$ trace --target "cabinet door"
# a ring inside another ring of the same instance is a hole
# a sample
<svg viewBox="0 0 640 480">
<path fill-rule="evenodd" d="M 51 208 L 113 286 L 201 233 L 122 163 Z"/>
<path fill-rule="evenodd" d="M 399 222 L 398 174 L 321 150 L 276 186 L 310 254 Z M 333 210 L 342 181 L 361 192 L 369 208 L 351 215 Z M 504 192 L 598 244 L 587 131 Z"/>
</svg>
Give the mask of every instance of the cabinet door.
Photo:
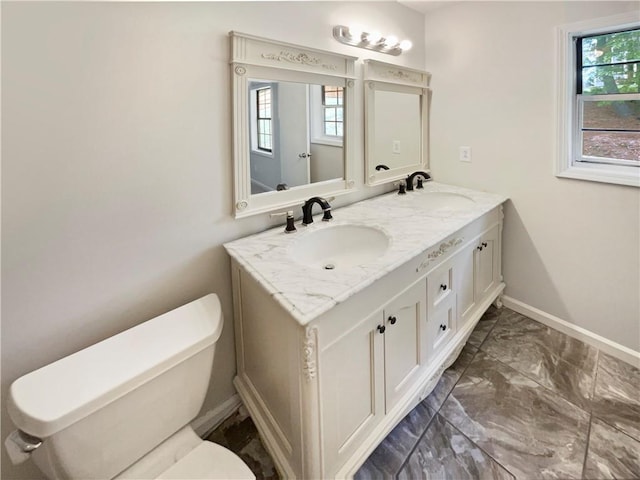
<svg viewBox="0 0 640 480">
<path fill-rule="evenodd" d="M 391 410 L 399 399 L 413 384 L 420 371 L 421 359 L 421 330 L 426 327 L 426 310 L 425 306 L 426 290 L 425 282 L 421 281 L 406 291 L 387 306 L 384 310 L 384 320 L 385 324 L 384 341 L 385 363 L 385 403 L 387 412 Z"/>
<path fill-rule="evenodd" d="M 384 377 L 384 335 L 377 327 L 382 327 L 382 311 L 377 312 L 358 323 L 320 351 L 320 365 L 319 369 L 324 436 L 325 465 L 340 465 L 353 451 L 365 441 L 369 432 L 384 414 Z"/>
<path fill-rule="evenodd" d="M 499 234 L 500 232 L 499 225 L 496 226 L 480 237 L 478 246 L 476 252 L 476 295 L 478 299 L 482 299 L 494 289 L 500 281 L 499 276 L 499 246 L 500 239 Z"/>
<path fill-rule="evenodd" d="M 455 276 L 455 287 L 457 294 L 457 310 L 459 317 L 457 325 L 460 330 L 470 319 L 475 310 L 477 302 L 477 298 L 475 274 L 477 257 L 479 250 L 476 250 L 478 243 L 473 242 L 458 253 L 456 256 L 454 268 Z"/>
<path fill-rule="evenodd" d="M 429 337 L 431 344 L 431 354 L 432 358 L 438 355 L 442 349 L 456 332 L 456 301 L 455 297 L 449 297 L 446 301 L 442 302 L 438 307 L 429 314 L 428 326 L 429 330 Z"/>
</svg>

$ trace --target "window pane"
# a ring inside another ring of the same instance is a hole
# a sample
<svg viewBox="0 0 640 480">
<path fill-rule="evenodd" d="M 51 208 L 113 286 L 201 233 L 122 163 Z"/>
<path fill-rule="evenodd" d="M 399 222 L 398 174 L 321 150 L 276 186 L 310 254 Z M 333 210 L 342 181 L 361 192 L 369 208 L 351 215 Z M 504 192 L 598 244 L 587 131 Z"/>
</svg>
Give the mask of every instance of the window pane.
<svg viewBox="0 0 640 480">
<path fill-rule="evenodd" d="M 583 113 L 582 122 L 583 136 L 582 155 L 586 156 L 622 160 L 629 160 L 640 161 L 640 100 L 614 101 L 583 101 Z"/>
<path fill-rule="evenodd" d="M 628 101 L 589 101 L 583 102 L 583 128 L 594 129 L 640 130 L 640 100 L 630 100 Z"/>
<path fill-rule="evenodd" d="M 343 120 L 343 108 L 337 108 L 336 111 L 336 117 L 338 121 L 342 122 Z"/>
<path fill-rule="evenodd" d="M 592 95 L 597 94 L 632 93 L 639 92 L 640 75 L 639 64 L 634 63 L 631 64 L 586 67 L 582 69 L 582 85 L 583 93 Z"/>
<path fill-rule="evenodd" d="M 333 101 L 332 104 L 337 105 L 342 105 L 343 101 L 343 91 L 342 87 L 329 87 L 333 89 L 331 97 Z"/>
<path fill-rule="evenodd" d="M 629 31 L 605 34 L 583 38 L 582 42 L 583 66 L 612 63 L 625 62 L 640 60 L 640 30 L 637 29 Z"/>
<path fill-rule="evenodd" d="M 337 126 L 337 136 L 343 137 L 343 125 L 342 123 L 338 123 Z"/>
<path fill-rule="evenodd" d="M 335 92 L 326 92 L 325 99 L 325 105 L 336 105 L 338 104 L 337 97 Z"/>
<path fill-rule="evenodd" d="M 323 98 L 322 100 L 324 105 L 343 105 L 343 87 L 327 86 L 322 86 Z"/>
<path fill-rule="evenodd" d="M 258 118 L 271 118 L 271 88 L 266 88 L 257 90 L 257 96 Z"/>
<path fill-rule="evenodd" d="M 335 121 L 336 119 L 336 112 L 334 108 L 326 108 L 325 111 L 325 121 Z"/>
<path fill-rule="evenodd" d="M 332 122 L 328 123 L 325 123 L 325 134 L 333 136 L 337 135 L 336 123 Z"/>
<path fill-rule="evenodd" d="M 604 158 L 627 160 L 637 161 L 640 165 L 640 132 L 627 132 L 623 133 L 617 132 L 584 131 L 583 134 L 583 155 Z"/>
</svg>

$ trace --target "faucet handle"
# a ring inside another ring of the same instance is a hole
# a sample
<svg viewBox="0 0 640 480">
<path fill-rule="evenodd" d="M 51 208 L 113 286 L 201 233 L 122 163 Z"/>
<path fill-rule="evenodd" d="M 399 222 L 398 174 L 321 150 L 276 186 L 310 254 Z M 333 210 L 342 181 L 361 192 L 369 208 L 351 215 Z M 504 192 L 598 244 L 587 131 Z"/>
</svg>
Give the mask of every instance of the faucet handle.
<svg viewBox="0 0 640 480">
<path fill-rule="evenodd" d="M 272 213 L 271 212 L 270 217 L 279 217 L 285 215 L 286 215 L 286 222 L 285 233 L 292 233 L 297 231 L 297 230 L 294 223 L 294 218 L 293 211 L 284 211 L 286 212 Z"/>
<path fill-rule="evenodd" d="M 407 194 L 406 193 L 406 187 L 404 182 L 400 181 L 399 183 L 399 187 L 398 194 L 401 195 Z"/>
</svg>

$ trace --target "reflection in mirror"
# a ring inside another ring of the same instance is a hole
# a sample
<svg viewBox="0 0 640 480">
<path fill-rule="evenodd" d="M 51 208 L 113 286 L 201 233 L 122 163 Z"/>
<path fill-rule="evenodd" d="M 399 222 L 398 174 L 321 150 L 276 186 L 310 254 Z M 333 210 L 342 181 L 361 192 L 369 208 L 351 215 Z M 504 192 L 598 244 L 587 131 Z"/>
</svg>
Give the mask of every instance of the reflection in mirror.
<svg viewBox="0 0 640 480">
<path fill-rule="evenodd" d="M 251 195 L 279 191 L 327 180 L 344 178 L 344 158 L 343 143 L 344 121 L 344 88 L 336 86 L 248 79 L 250 133 L 249 143 L 250 155 Z"/>
<path fill-rule="evenodd" d="M 421 153 L 421 131 L 420 96 L 415 94 L 377 90 L 374 95 L 374 110 L 376 114 L 373 126 L 374 136 L 373 141 L 374 147 L 368 160 L 377 166 L 382 164 L 391 170 L 415 164 Z"/>
<path fill-rule="evenodd" d="M 365 102 L 366 166 L 367 184 L 374 185 L 389 182 L 399 179 L 414 171 L 428 169 L 428 115 L 430 94 L 429 85 L 430 73 L 371 60 L 365 60 Z"/>
<path fill-rule="evenodd" d="M 353 173 L 353 114 L 355 57 L 303 47 L 231 31 L 231 73 L 233 92 L 233 137 L 235 214 L 237 218 L 270 211 L 289 209 L 315 196 L 334 196 L 346 193 L 354 186 Z"/>
</svg>

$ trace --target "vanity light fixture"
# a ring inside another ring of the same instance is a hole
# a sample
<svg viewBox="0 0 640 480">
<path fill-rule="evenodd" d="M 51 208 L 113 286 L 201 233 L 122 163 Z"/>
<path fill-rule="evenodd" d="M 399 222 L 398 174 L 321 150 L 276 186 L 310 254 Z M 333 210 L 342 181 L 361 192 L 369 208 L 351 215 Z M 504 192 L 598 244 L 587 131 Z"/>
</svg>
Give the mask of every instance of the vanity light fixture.
<svg viewBox="0 0 640 480">
<path fill-rule="evenodd" d="M 364 31 L 358 26 L 348 26 L 338 25 L 333 28 L 333 35 L 336 40 L 344 44 L 357 47 L 397 56 L 408 50 L 413 46 L 411 40 L 404 40 L 400 42 L 396 36 L 390 35 L 383 37 L 381 33 L 375 31 L 370 33 Z"/>
</svg>

